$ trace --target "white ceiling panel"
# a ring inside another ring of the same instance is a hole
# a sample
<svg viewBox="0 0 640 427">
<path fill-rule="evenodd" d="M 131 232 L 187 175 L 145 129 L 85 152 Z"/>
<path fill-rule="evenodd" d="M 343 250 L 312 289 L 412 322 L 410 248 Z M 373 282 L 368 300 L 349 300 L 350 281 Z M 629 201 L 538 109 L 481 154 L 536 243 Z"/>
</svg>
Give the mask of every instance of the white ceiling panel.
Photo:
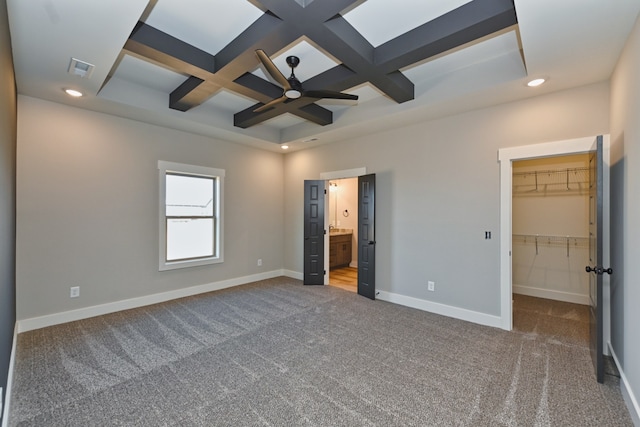
<svg viewBox="0 0 640 427">
<path fill-rule="evenodd" d="M 146 23 L 211 54 L 217 53 L 264 13 L 248 1 L 178 0 L 157 0 L 145 21 Z"/>
<path fill-rule="evenodd" d="M 414 0 L 368 0 L 344 15 L 345 19 L 352 25 L 375 47 L 380 45 L 404 33 L 436 18 L 469 2 L 471 0 L 444 0 L 436 1 Z"/>
</svg>

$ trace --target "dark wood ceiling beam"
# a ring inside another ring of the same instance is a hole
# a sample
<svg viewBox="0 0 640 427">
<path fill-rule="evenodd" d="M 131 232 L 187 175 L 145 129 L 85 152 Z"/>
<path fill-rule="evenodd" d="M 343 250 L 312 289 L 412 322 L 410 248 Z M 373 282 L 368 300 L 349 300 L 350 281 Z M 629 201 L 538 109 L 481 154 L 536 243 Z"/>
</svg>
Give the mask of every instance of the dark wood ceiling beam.
<svg viewBox="0 0 640 427">
<path fill-rule="evenodd" d="M 325 48 L 332 47 L 331 53 L 335 55 L 346 65 L 354 70 L 364 81 L 368 81 L 396 102 L 401 103 L 414 99 L 415 89 L 412 82 L 398 71 L 390 75 L 388 71 L 383 70 L 374 64 L 376 49 L 349 23 L 342 16 L 338 16 L 325 23 L 325 29 L 324 40 L 330 40 L 330 45 L 326 42 L 320 44 Z M 335 52 L 338 47 L 338 53 Z"/>
<path fill-rule="evenodd" d="M 316 17 L 318 21 L 326 21 L 359 3 L 360 3 L 364 0 L 333 0 L 329 2 L 325 0 L 313 1 L 305 8 L 309 11 L 309 14 Z"/>
<path fill-rule="evenodd" d="M 138 22 L 124 46 L 125 51 L 134 55 L 139 56 L 160 64 L 175 71 L 205 79 L 213 77 L 215 72 L 215 57 L 208 53 L 180 40 L 142 22 Z"/>
<path fill-rule="evenodd" d="M 304 86 L 306 90 L 324 90 L 342 91 L 353 87 L 365 82 L 366 80 L 361 76 L 342 64 L 340 64 L 309 79 L 304 82 Z"/>
<path fill-rule="evenodd" d="M 271 109 L 266 110 L 255 114 L 254 110 L 263 104 L 256 104 L 240 112 L 234 114 L 234 126 L 242 128 L 247 128 L 262 123 L 285 113 L 289 113 L 322 126 L 333 123 L 333 114 L 330 110 L 313 103 L 318 99 L 302 98 L 297 99 L 284 102 Z"/>
<path fill-rule="evenodd" d="M 205 81 L 195 76 L 191 76 L 170 94 L 169 104 L 170 108 L 185 112 L 194 107 L 197 102 L 199 102 L 202 95 L 200 92 L 203 88 Z"/>
<path fill-rule="evenodd" d="M 282 90 L 262 78 L 263 85 L 255 82 L 247 87 L 233 82 L 248 69 L 256 68 L 259 62 L 253 49 L 243 50 L 247 46 L 259 47 L 265 44 L 279 47 L 283 40 L 280 28 L 282 21 L 270 14 L 265 14 L 255 22 L 221 51 L 221 60 L 216 56 L 212 55 L 146 24 L 139 22 L 123 48 L 126 52 L 157 63 L 176 72 L 191 76 L 170 94 L 169 101 L 170 108 L 186 111 L 203 103 L 223 87 L 262 102 L 267 102 L 272 98 L 281 95 Z M 230 62 L 227 58 L 234 58 Z"/>
<path fill-rule="evenodd" d="M 287 17 L 294 16 L 302 17 L 305 14 L 305 19 L 298 20 L 306 22 L 311 16 L 313 20 L 308 22 L 323 22 L 351 7 L 363 1 L 364 0 L 333 0 L 329 1 L 325 0 L 316 1 L 314 0 L 310 2 L 305 6 L 294 0 L 249 0 L 255 5 L 261 9 L 279 17 L 289 25 L 293 25 L 296 21 L 292 21 Z"/>
<path fill-rule="evenodd" d="M 264 99 L 257 98 L 253 97 L 253 99 L 261 100 L 264 104 L 274 98 L 281 96 L 283 92 L 282 88 L 251 73 L 247 72 L 236 79 L 229 88 L 235 92 L 252 98 L 252 93 L 260 93 L 264 94 Z"/>
<path fill-rule="evenodd" d="M 500 31 L 518 23 L 514 5 L 512 0 L 475 0 L 460 7 L 391 40 L 377 47 L 375 51 L 375 64 L 382 71 L 390 72 L 401 69 Z"/>
<path fill-rule="evenodd" d="M 306 99 L 304 102 L 297 106 L 295 110 L 290 112 L 293 114 L 304 119 L 311 121 L 319 125 L 324 126 L 333 123 L 333 113 L 332 111 L 313 103 L 306 104 Z"/>
</svg>

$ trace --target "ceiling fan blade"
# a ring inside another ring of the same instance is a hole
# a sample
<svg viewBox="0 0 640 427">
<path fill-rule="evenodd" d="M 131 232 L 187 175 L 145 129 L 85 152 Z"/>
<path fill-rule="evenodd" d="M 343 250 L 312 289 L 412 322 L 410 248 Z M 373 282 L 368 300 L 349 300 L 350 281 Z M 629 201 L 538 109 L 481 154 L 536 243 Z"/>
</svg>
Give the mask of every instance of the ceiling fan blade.
<svg viewBox="0 0 640 427">
<path fill-rule="evenodd" d="M 304 92 L 304 96 L 308 97 L 324 99 L 337 99 L 354 100 L 358 100 L 359 97 L 356 95 L 348 94 L 340 92 L 325 90 L 313 90 Z"/>
<path fill-rule="evenodd" d="M 261 112 L 266 110 L 272 107 L 289 99 L 285 96 L 283 96 L 279 98 L 276 98 L 261 106 L 253 110 L 253 112 Z"/>
<path fill-rule="evenodd" d="M 275 65 L 266 53 L 261 49 L 257 49 L 256 54 L 260 61 L 267 71 L 275 81 L 281 85 L 285 91 L 291 88 L 288 80 Z"/>
</svg>

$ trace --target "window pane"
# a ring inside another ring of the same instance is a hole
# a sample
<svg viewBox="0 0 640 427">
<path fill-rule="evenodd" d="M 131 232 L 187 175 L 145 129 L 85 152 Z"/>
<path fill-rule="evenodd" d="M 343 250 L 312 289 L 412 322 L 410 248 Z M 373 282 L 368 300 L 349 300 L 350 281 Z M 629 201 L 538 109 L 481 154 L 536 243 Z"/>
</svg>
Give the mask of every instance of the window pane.
<svg viewBox="0 0 640 427">
<path fill-rule="evenodd" d="M 202 257 L 213 256 L 214 252 L 214 220 L 209 218 L 197 219 L 173 219 L 167 218 L 167 261 Z"/>
<path fill-rule="evenodd" d="M 207 177 L 186 176 L 166 174 L 166 216 L 213 216 L 214 179 Z"/>
</svg>

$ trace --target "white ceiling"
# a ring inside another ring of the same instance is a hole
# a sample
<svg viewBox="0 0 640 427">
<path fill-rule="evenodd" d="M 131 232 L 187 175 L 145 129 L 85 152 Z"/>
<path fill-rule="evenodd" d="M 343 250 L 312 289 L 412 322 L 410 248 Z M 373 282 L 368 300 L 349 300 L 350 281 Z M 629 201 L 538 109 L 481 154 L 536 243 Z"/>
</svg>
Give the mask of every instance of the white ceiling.
<svg viewBox="0 0 640 427">
<path fill-rule="evenodd" d="M 515 0 L 519 26 L 402 71 L 415 84 L 415 99 L 401 104 L 395 103 L 369 84 L 344 91 L 359 95 L 359 101 L 321 101 L 317 103 L 334 112 L 334 124 L 320 126 L 286 114 L 247 129 L 233 127 L 233 115 L 257 102 L 223 89 L 204 103 L 186 112 L 168 109 L 169 93 L 183 82 L 186 76 L 121 52 L 133 28 L 139 20 L 212 54 L 218 52 L 264 13 L 250 1 L 234 0 L 82 0 L 7 0 L 18 93 L 272 150 L 281 152 L 280 143 L 287 143 L 296 150 L 468 110 L 592 83 L 608 79 L 640 10 L 640 0 Z M 464 4 L 470 0 L 365 0 L 341 15 L 375 47 Z M 314 46 L 313 41 L 301 39 L 271 57 L 284 75 L 290 74 L 284 57 L 295 54 L 302 60 L 295 73 L 302 82 L 336 65 L 335 60 Z M 96 68 L 89 79 L 67 73 L 72 57 L 94 64 Z M 527 88 L 525 82 L 540 75 L 549 81 L 537 89 Z M 63 93 L 63 88 L 79 89 L 87 95 L 73 100 Z M 267 78 L 260 67 L 253 73 Z M 315 142 L 301 142 L 317 137 Z"/>
</svg>

